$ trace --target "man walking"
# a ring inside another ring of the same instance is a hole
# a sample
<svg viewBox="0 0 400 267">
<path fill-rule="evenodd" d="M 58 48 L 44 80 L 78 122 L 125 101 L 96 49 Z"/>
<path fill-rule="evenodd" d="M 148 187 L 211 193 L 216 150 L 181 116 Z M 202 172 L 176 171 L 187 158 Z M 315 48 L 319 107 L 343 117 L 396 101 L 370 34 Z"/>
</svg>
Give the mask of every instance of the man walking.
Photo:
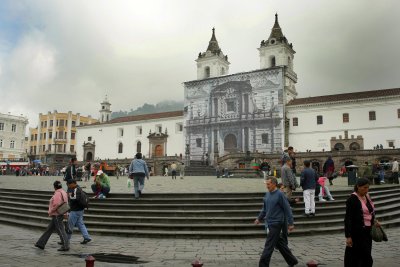
<svg viewBox="0 0 400 267">
<path fill-rule="evenodd" d="M 282 166 L 281 173 L 282 182 L 285 187 L 285 193 L 287 198 L 290 199 L 292 195 L 292 191 L 296 189 L 298 186 L 298 184 L 295 175 L 293 174 L 292 167 L 292 160 L 289 158 L 287 158 L 285 164 Z"/>
<path fill-rule="evenodd" d="M 305 160 L 304 163 L 304 168 L 301 174 L 300 183 L 301 186 L 303 190 L 303 195 L 305 206 L 305 216 L 307 217 L 311 216 L 315 216 L 315 193 L 316 183 L 319 178 L 319 177 L 314 169 L 310 168 L 310 164 L 311 164 L 309 160 Z"/>
<path fill-rule="evenodd" d="M 68 184 L 68 188 L 72 191 L 69 195 L 70 212 L 68 219 L 68 223 L 70 231 L 70 234 L 68 234 L 68 239 L 71 239 L 72 232 L 75 225 L 79 229 L 84 239 L 80 244 L 86 244 L 91 241 L 91 238 L 84 223 L 83 219 L 84 213 L 84 209 L 88 207 L 84 205 L 83 199 L 85 194 L 82 190 L 77 184 L 75 180 L 70 180 L 66 183 Z"/>
<path fill-rule="evenodd" d="M 287 228 L 289 233 L 294 229 L 292 212 L 287 199 L 283 193 L 277 188 L 277 179 L 274 177 L 268 177 L 265 181 L 266 187 L 268 191 L 265 195 L 264 200 L 263 208 L 262 208 L 258 217 L 254 222 L 257 226 L 265 217 L 265 224 L 269 231 L 261 257 L 259 261 L 259 267 L 268 267 L 270 262 L 271 257 L 275 247 L 278 249 L 288 265 L 291 267 L 299 263 L 288 247 L 287 236 L 286 234 L 281 235 L 281 231 L 286 232 L 284 228 Z"/>
</svg>

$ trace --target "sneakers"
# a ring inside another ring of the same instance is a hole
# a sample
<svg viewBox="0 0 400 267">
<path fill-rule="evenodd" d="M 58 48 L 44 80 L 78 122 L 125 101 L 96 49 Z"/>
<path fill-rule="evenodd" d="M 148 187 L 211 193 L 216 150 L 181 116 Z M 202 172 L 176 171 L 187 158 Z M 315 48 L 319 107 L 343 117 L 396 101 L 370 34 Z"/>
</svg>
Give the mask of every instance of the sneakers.
<svg viewBox="0 0 400 267">
<path fill-rule="evenodd" d="M 335 199 L 334 198 L 330 198 L 329 201 L 334 201 Z"/>
<path fill-rule="evenodd" d="M 62 247 L 57 250 L 58 251 L 69 251 L 69 248 L 66 248 Z"/>
<path fill-rule="evenodd" d="M 105 195 L 101 194 L 97 197 L 100 199 L 105 199 L 107 197 Z"/>
<path fill-rule="evenodd" d="M 92 241 L 91 239 L 85 239 L 81 242 L 79 243 L 81 244 L 86 244 Z"/>
<path fill-rule="evenodd" d="M 325 202 L 326 200 L 322 198 L 320 198 L 319 201 L 321 202 Z"/>
<path fill-rule="evenodd" d="M 312 217 L 315 217 L 315 213 L 310 213 L 311 218 Z"/>
</svg>

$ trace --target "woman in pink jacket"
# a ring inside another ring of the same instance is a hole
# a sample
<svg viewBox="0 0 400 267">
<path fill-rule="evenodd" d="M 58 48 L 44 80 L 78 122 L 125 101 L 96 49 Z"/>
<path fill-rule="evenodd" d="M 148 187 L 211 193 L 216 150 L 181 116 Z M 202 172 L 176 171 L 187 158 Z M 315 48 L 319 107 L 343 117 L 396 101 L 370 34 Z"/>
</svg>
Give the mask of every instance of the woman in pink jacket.
<svg viewBox="0 0 400 267">
<path fill-rule="evenodd" d="M 36 247 L 43 250 L 46 245 L 48 240 L 54 231 L 56 231 L 60 237 L 62 246 L 58 251 L 69 251 L 69 241 L 64 227 L 63 220 L 64 215 L 57 212 L 57 208 L 64 202 L 68 202 L 68 196 L 66 192 L 62 189 L 62 185 L 60 181 L 55 181 L 53 185 L 55 192 L 50 200 L 48 212 L 49 216 L 52 218 L 46 230 L 43 234 L 35 244 L 35 248 Z"/>
</svg>

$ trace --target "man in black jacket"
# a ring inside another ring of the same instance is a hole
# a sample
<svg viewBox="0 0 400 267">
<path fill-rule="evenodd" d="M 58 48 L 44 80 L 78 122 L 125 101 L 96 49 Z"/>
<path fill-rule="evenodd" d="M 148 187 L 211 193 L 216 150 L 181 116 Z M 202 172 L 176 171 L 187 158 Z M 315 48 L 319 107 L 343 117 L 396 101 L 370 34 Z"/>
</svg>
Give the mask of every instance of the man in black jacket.
<svg viewBox="0 0 400 267">
<path fill-rule="evenodd" d="M 71 231 L 68 235 L 68 239 L 71 239 L 72 232 L 75 225 L 79 229 L 82 234 L 84 239 L 80 244 L 86 244 L 92 240 L 88 232 L 83 220 L 84 212 L 84 207 L 81 200 L 83 193 L 81 188 L 79 187 L 74 179 L 68 180 L 67 184 L 70 191 L 69 196 L 70 211 L 68 219 L 68 224 Z"/>
<path fill-rule="evenodd" d="M 67 181 L 67 185 L 68 183 L 68 181 L 76 178 L 77 174 L 76 167 L 76 157 L 75 157 L 71 159 L 69 164 L 66 168 L 65 174 L 64 176 L 64 180 Z"/>
</svg>

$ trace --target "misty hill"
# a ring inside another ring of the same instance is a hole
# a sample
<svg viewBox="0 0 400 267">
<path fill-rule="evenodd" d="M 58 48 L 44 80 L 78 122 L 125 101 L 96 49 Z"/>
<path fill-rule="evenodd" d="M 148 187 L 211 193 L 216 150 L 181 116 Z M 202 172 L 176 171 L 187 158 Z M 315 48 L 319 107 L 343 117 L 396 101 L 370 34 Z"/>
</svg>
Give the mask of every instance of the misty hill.
<svg viewBox="0 0 400 267">
<path fill-rule="evenodd" d="M 122 111 L 112 112 L 111 117 L 112 119 L 120 117 L 136 115 L 148 114 L 155 113 L 173 111 L 183 110 L 184 105 L 183 101 L 163 101 L 154 105 L 145 103 L 143 106 L 139 107 L 135 110 L 131 109 L 130 111 Z"/>
</svg>

